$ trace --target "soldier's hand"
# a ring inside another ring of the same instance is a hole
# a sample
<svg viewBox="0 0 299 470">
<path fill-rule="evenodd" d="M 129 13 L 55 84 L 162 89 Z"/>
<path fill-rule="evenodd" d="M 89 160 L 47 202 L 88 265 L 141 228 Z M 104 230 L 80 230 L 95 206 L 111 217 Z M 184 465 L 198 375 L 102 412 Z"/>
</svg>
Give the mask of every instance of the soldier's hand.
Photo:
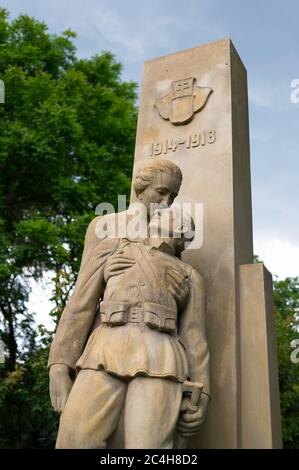
<svg viewBox="0 0 299 470">
<path fill-rule="evenodd" d="M 189 278 L 183 273 L 176 270 L 169 270 L 166 277 L 167 285 L 168 290 L 175 299 L 180 305 L 184 304 L 184 303 L 187 298 L 189 290 Z"/>
<path fill-rule="evenodd" d="M 57 413 L 61 413 L 63 410 L 72 387 L 73 383 L 69 375 L 69 369 L 67 365 L 61 364 L 53 364 L 50 368 L 50 396 L 52 405 L 54 409 Z"/>
<path fill-rule="evenodd" d="M 200 403 L 196 412 L 191 412 L 187 409 L 182 412 L 181 413 L 178 421 L 177 428 L 179 430 L 183 437 L 189 437 L 197 433 L 200 429 L 206 417 L 208 407 L 209 403 L 209 397 L 205 394 L 201 395 Z"/>
<path fill-rule="evenodd" d="M 114 256 L 112 256 L 107 260 L 104 273 L 104 277 L 106 282 L 110 278 L 121 274 L 127 269 L 131 267 L 135 264 L 135 260 L 125 255 L 120 251 Z"/>
</svg>

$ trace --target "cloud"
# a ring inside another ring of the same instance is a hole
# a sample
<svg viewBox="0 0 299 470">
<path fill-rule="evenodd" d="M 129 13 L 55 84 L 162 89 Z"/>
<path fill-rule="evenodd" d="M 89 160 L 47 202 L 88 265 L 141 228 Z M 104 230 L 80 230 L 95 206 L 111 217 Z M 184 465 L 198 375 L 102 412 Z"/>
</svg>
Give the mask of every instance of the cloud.
<svg viewBox="0 0 299 470">
<path fill-rule="evenodd" d="M 84 35 L 94 39 L 91 43 L 95 45 L 102 42 L 107 45 L 116 47 L 118 51 L 125 55 L 129 61 L 132 56 L 135 61 L 141 59 L 144 55 L 144 40 L 126 19 L 122 17 L 118 12 L 110 9 L 101 8 L 100 10 L 96 10 L 84 17 L 84 26 L 81 21 L 81 30 L 84 29 Z"/>
<path fill-rule="evenodd" d="M 291 110 L 294 111 L 294 104 L 291 100 L 291 94 L 293 90 L 291 87 L 291 79 L 287 76 L 283 76 L 279 77 L 275 76 L 268 76 L 272 73 L 267 71 L 263 81 L 254 79 L 252 84 L 249 78 L 249 104 L 254 107 L 276 113 L 280 113 Z"/>
<path fill-rule="evenodd" d="M 268 110 L 273 111 L 275 110 L 275 106 L 272 94 L 269 97 L 269 90 L 267 90 L 267 94 L 260 86 L 260 88 L 256 88 L 254 89 L 253 87 L 249 89 L 249 102 L 250 104 L 259 108 L 264 108 Z"/>
<path fill-rule="evenodd" d="M 296 243 L 299 231 L 298 208 L 298 184 L 297 177 L 299 170 L 298 150 L 299 146 L 299 105 L 290 103 L 291 81 L 298 76 L 298 57 L 296 45 L 298 41 L 298 28 L 297 21 L 299 10 L 298 2 L 288 0 L 283 10 L 278 4 L 256 0 L 246 3 L 215 0 L 190 0 L 184 3 L 180 0 L 152 0 L 148 3 L 137 0 L 85 0 L 83 4 L 81 0 L 52 0 L 48 3 L 37 0 L 2 0 L 1 4 L 11 11 L 13 18 L 23 11 L 49 24 L 49 31 L 58 33 L 69 28 L 78 33 L 76 43 L 80 57 L 88 57 L 105 49 L 111 50 L 124 66 L 123 79 L 139 81 L 144 60 L 180 50 L 227 36 L 231 37 L 248 71 L 250 116 L 252 178 L 256 245 L 256 252 L 262 257 L 265 250 L 268 265 L 274 263 L 270 270 L 281 275 L 288 272 L 286 262 L 290 267 L 289 272 L 294 272 L 296 255 L 290 256 L 290 252 L 297 253 Z"/>
<path fill-rule="evenodd" d="M 255 236 L 254 241 L 254 251 L 264 263 L 268 270 L 274 275 L 276 275 L 281 279 L 288 277 L 292 277 L 299 276 L 299 247 L 297 244 L 293 243 L 286 239 L 271 238 L 271 234 L 262 233 Z"/>
</svg>

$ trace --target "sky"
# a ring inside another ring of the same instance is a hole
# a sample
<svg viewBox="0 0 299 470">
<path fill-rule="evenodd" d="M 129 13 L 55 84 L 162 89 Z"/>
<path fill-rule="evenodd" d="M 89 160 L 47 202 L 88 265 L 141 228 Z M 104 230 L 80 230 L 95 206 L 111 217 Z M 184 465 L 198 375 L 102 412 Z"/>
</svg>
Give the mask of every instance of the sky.
<svg viewBox="0 0 299 470">
<path fill-rule="evenodd" d="M 250 132 L 254 242 L 254 251 L 272 273 L 282 278 L 299 275 L 299 195 L 298 184 L 299 162 L 299 104 L 291 101 L 291 82 L 299 77 L 299 2 L 295 0 L 219 0 L 103 0 L 69 0 L 0 0 L 0 5 L 7 8 L 13 18 L 21 13 L 25 13 L 47 23 L 50 32 L 57 33 L 70 29 L 77 33 L 76 45 L 79 57 L 89 57 L 104 50 L 112 51 L 123 66 L 123 79 L 140 83 L 143 63 L 146 60 L 227 37 L 231 38 L 246 67 L 248 76 Z M 35 303 L 40 299 L 35 288 Z"/>
</svg>

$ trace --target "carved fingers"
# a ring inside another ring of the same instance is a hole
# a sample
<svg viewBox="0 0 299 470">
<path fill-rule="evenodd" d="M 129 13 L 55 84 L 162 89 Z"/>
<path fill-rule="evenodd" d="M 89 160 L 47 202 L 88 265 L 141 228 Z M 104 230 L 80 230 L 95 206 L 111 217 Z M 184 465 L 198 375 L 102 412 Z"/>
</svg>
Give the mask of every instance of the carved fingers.
<svg viewBox="0 0 299 470">
<path fill-rule="evenodd" d="M 72 387 L 73 383 L 69 375 L 69 369 L 67 365 L 61 364 L 53 364 L 50 369 L 50 393 L 51 403 L 54 410 L 58 413 L 62 413 Z"/>
<path fill-rule="evenodd" d="M 167 274 L 166 281 L 167 279 L 167 286 L 169 291 L 174 297 L 178 303 L 183 304 L 188 295 L 189 289 L 189 278 L 184 273 L 174 270 L 170 270 Z"/>
<path fill-rule="evenodd" d="M 199 431 L 201 426 L 204 422 L 205 416 L 202 409 L 200 407 L 196 412 L 192 413 L 187 412 L 182 414 L 179 419 L 177 426 L 178 429 L 184 437 L 187 437 L 195 434 Z"/>
<path fill-rule="evenodd" d="M 200 429 L 205 419 L 209 402 L 209 398 L 205 395 L 202 396 L 200 403 L 197 410 L 194 412 L 190 412 L 188 409 L 183 411 L 180 416 L 178 421 L 177 428 L 179 430 L 183 437 L 189 437 L 197 433 Z"/>
<path fill-rule="evenodd" d="M 111 277 L 116 276 L 121 274 L 127 269 L 131 267 L 135 264 L 135 260 L 132 258 L 125 255 L 120 252 L 118 254 L 112 257 L 107 261 L 104 274 L 106 282 Z"/>
</svg>

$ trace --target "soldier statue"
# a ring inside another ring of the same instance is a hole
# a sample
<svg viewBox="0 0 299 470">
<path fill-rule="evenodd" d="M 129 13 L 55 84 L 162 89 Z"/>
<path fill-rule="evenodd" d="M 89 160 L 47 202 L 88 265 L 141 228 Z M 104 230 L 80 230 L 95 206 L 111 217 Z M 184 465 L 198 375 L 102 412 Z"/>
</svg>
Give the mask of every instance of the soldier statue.
<svg viewBox="0 0 299 470">
<path fill-rule="evenodd" d="M 209 381 L 209 357 L 205 324 L 205 290 L 203 281 L 198 272 L 179 258 L 186 242 L 191 242 L 194 230 L 192 218 L 184 214 L 182 218 L 174 217 L 175 211 L 169 208 L 179 191 L 182 177 L 179 167 L 169 161 L 156 159 L 145 165 L 135 177 L 133 185 L 138 201 L 144 204 L 150 220 L 150 205 L 155 202 L 159 207 L 149 222 L 149 234 L 155 228 L 159 236 L 142 239 L 110 237 L 100 238 L 96 232 L 97 218 L 92 221 L 87 232 L 80 270 L 74 291 L 67 304 L 61 318 L 51 347 L 49 359 L 51 400 L 54 408 L 61 416 L 56 448 L 106 448 L 122 419 L 124 448 L 174 448 L 177 433 L 186 438 L 198 432 L 205 418 L 210 398 Z M 197 406 L 184 406 L 184 387 L 186 383 L 200 384 Z"/>
</svg>

